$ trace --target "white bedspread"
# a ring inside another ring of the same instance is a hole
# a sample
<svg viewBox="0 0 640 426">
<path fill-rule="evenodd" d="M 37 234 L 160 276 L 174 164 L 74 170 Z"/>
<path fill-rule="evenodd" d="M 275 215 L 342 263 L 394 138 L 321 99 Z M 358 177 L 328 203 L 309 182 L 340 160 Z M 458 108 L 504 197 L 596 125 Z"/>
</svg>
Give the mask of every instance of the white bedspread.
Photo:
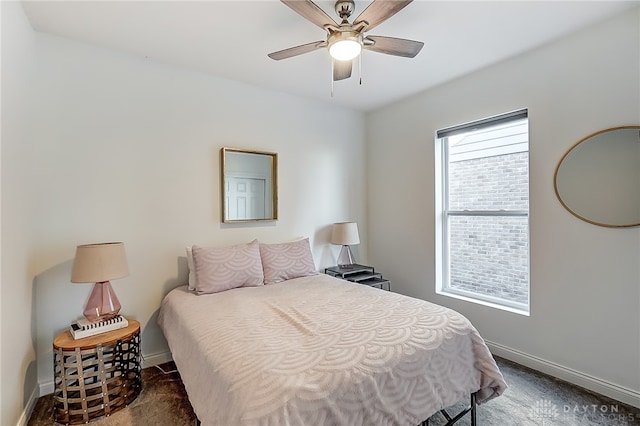
<svg viewBox="0 0 640 426">
<path fill-rule="evenodd" d="M 239 288 L 209 295 L 195 295 L 182 286 L 170 292 L 163 301 L 158 322 L 166 337 L 196 414 L 204 426 L 267 425 L 280 426 L 329 425 L 416 425 L 438 411 L 468 397 L 470 393 L 478 391 L 478 402 L 484 402 L 502 393 L 506 384 L 482 338 L 466 318 L 452 310 L 420 300 L 358 284 L 349 283 L 322 274 L 254 288 Z"/>
</svg>

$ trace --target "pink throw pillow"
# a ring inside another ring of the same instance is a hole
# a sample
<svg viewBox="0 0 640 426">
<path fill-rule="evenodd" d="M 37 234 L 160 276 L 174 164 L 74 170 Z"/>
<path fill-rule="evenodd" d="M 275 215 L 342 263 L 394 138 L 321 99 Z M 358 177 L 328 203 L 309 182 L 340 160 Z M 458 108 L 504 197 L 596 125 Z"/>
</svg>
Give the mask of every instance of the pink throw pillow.
<svg viewBox="0 0 640 426">
<path fill-rule="evenodd" d="M 308 238 L 296 241 L 278 244 L 260 244 L 259 246 L 264 274 L 264 283 L 268 284 L 280 282 L 290 279 L 318 274 L 315 265 L 311 251 Z"/>
<path fill-rule="evenodd" d="M 238 287 L 253 287 L 263 285 L 264 277 L 260 257 L 259 242 L 255 240 L 251 243 L 219 248 L 193 246 L 192 248 L 196 278 L 196 293 L 201 294 L 215 293 Z"/>
</svg>

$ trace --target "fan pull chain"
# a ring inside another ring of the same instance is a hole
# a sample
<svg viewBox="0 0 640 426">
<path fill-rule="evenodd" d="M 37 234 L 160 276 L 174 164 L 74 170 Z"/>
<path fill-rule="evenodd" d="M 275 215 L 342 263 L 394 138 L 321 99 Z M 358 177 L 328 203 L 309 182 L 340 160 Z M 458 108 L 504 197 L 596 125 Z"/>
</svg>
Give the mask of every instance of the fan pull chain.
<svg viewBox="0 0 640 426">
<path fill-rule="evenodd" d="M 335 62 L 332 58 L 331 63 L 331 98 L 333 98 L 334 94 L 334 81 L 333 77 L 334 73 Z"/>
<path fill-rule="evenodd" d="M 361 52 L 358 59 L 359 65 L 359 84 L 362 85 L 362 54 Z"/>
</svg>

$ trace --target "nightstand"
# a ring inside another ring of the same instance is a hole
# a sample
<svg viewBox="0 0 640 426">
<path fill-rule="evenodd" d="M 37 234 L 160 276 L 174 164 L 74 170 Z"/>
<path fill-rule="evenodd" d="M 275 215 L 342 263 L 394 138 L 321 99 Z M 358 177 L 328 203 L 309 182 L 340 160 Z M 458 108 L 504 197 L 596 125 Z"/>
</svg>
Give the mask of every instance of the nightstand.
<svg viewBox="0 0 640 426">
<path fill-rule="evenodd" d="M 334 267 L 325 268 L 325 274 L 349 281 L 367 285 L 374 287 L 391 291 L 390 281 L 384 278 L 381 273 L 376 273 L 374 268 L 370 266 L 355 264 L 347 267 L 334 266 Z"/>
<path fill-rule="evenodd" d="M 54 405 L 53 414 L 55 422 L 63 424 L 83 424 L 100 417 L 107 416 L 125 407 L 136 399 L 142 388 L 140 344 L 140 326 L 138 321 L 129 320 L 128 327 L 75 340 L 68 330 L 57 335 L 53 342 L 54 366 Z"/>
</svg>

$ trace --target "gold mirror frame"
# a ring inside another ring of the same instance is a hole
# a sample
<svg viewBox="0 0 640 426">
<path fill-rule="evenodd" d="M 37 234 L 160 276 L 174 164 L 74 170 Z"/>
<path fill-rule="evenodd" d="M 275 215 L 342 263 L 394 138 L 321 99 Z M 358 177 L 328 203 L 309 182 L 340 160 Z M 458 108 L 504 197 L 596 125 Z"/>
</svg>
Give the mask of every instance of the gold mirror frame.
<svg viewBox="0 0 640 426">
<path fill-rule="evenodd" d="M 227 147 L 223 147 L 220 152 L 221 170 L 221 204 L 222 208 L 221 215 L 223 223 L 232 223 L 255 222 L 274 221 L 278 219 L 278 209 L 277 160 L 277 153 L 253 150 L 247 150 Z M 264 192 L 262 199 L 264 203 L 253 206 L 258 208 L 249 208 L 254 212 L 247 215 L 236 215 L 230 198 L 236 197 L 233 190 L 229 190 L 231 185 L 238 185 L 252 186 L 251 182 L 258 183 L 257 188 L 262 188 Z M 256 167 L 256 161 L 268 166 L 270 170 L 266 170 L 266 167 Z M 246 156 L 247 161 L 240 162 L 241 156 Z M 239 155 L 236 162 L 232 159 L 234 155 Z M 258 213 L 261 208 L 264 213 Z"/>
<path fill-rule="evenodd" d="M 605 221 L 601 212 L 594 213 L 594 209 L 585 209 L 582 204 L 588 199 L 599 210 L 606 210 L 607 206 L 611 207 L 610 211 L 615 210 L 616 205 L 611 200 L 630 199 L 621 188 L 604 187 L 596 180 L 598 176 L 595 172 L 603 173 L 608 170 L 616 170 L 616 179 L 620 180 L 625 170 L 630 170 L 630 175 L 632 179 L 636 178 L 633 173 L 640 174 L 640 164 L 637 153 L 634 160 L 634 147 L 640 149 L 640 133 L 633 133 L 626 139 L 622 139 L 620 131 L 632 130 L 636 132 L 640 132 L 640 126 L 632 125 L 609 128 L 590 134 L 570 147 L 559 161 L 554 174 L 554 188 L 556 196 L 564 208 L 576 217 L 586 222 L 603 227 L 620 228 L 640 226 L 640 217 L 631 216 L 630 219 L 614 220 L 612 216 L 607 216 Z M 640 195 L 640 177 L 637 184 L 629 183 L 630 191 L 637 199 Z M 620 163 L 620 168 L 611 167 L 616 155 L 629 166 L 625 169 Z M 588 149 L 592 150 L 590 156 L 583 153 Z M 616 150 L 617 144 L 624 144 L 623 148 Z M 565 165 L 565 174 L 561 176 L 561 168 Z M 626 155 L 625 149 L 631 149 L 631 155 Z M 568 178 L 569 173 L 578 171 L 575 175 Z M 570 193 L 575 192 L 581 192 L 582 197 Z M 597 168 L 601 163 L 610 167 Z M 568 180 L 573 180 L 575 185 L 567 184 Z M 577 204 L 579 208 L 576 208 L 575 200 L 579 200 Z M 635 202 L 640 205 L 640 201 Z"/>
</svg>

